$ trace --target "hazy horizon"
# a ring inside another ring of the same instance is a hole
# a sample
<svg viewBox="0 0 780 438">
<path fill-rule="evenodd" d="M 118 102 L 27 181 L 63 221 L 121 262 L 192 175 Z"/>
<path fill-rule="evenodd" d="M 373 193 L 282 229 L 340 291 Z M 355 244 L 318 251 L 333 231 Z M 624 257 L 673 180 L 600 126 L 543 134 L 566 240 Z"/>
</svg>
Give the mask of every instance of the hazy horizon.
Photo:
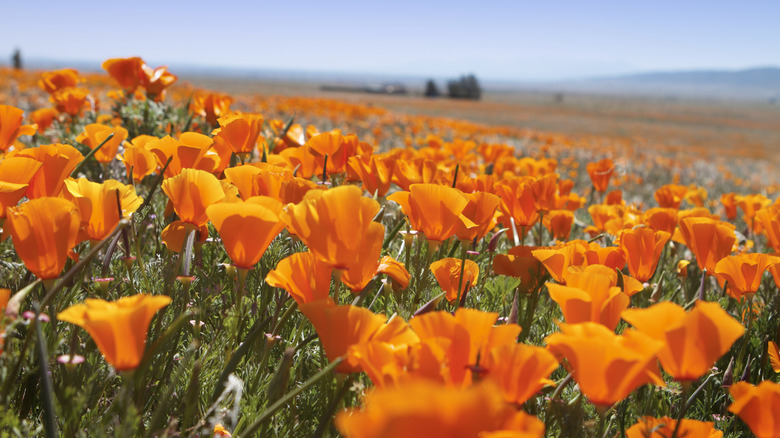
<svg viewBox="0 0 780 438">
<path fill-rule="evenodd" d="M 463 1 L 430 1 L 421 3 L 402 0 L 387 4 L 345 1 L 281 3 L 243 1 L 220 4 L 199 0 L 184 4 L 139 0 L 128 5 L 85 0 L 76 9 L 51 0 L 36 3 L 34 14 L 22 1 L 3 5 L 7 15 L 26 18 L 8 21 L 0 30 L 0 57 L 9 59 L 16 46 L 25 59 L 98 63 L 112 57 L 142 56 L 150 65 L 159 65 L 280 71 L 450 77 L 471 72 L 489 81 L 549 81 L 663 71 L 739 70 L 780 64 L 780 27 L 775 23 L 780 11 L 780 2 L 762 1 L 736 4 L 728 2 L 696 0 L 682 4 L 666 0 L 646 4 L 610 0 L 586 4 L 569 0 L 545 2 Z"/>
</svg>

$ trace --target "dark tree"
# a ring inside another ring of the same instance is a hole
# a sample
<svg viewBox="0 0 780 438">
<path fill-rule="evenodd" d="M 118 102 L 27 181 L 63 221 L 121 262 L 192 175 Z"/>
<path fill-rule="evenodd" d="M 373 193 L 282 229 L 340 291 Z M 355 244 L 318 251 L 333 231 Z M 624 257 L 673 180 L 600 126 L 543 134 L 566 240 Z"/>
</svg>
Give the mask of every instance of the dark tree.
<svg viewBox="0 0 780 438">
<path fill-rule="evenodd" d="M 472 73 L 471 75 L 463 76 L 457 80 L 452 80 L 448 82 L 449 97 L 456 98 L 478 100 L 481 98 L 482 91 L 476 78 Z"/>
<path fill-rule="evenodd" d="M 424 94 L 426 97 L 437 97 L 441 94 L 436 84 L 433 79 L 429 79 L 426 84 L 426 86 Z"/>
<path fill-rule="evenodd" d="M 22 69 L 21 51 L 17 48 L 14 53 L 12 57 L 12 63 L 14 68 L 18 70 Z"/>
</svg>

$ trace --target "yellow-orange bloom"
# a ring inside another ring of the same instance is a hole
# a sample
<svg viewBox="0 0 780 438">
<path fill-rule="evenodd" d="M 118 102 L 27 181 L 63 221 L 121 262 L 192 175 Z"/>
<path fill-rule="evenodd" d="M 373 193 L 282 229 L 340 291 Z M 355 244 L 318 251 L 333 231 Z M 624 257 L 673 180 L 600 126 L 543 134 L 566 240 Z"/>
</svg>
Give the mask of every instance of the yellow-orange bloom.
<svg viewBox="0 0 780 438">
<path fill-rule="evenodd" d="M 572 226 L 574 222 L 574 213 L 568 210 L 553 210 L 543 217 L 543 223 L 554 239 L 564 241 L 568 240 L 570 235 Z"/>
<path fill-rule="evenodd" d="M 508 181 L 500 182 L 494 185 L 495 194 L 501 198 L 501 210 L 504 216 L 503 222 L 505 227 L 511 228 L 510 220 L 514 220 L 515 226 L 524 229 L 533 225 L 539 220 L 538 207 L 533 188 L 525 178 L 515 178 Z"/>
<path fill-rule="evenodd" d="M 148 328 L 152 319 L 157 312 L 171 302 L 170 297 L 162 295 L 155 296 L 144 294 L 139 294 L 129 297 L 124 297 L 112 302 L 96 299 L 87 299 L 85 303 L 72 306 L 59 313 L 56 317 L 62 321 L 73 323 L 87 330 L 108 363 L 120 372 L 134 369 L 140 364 L 144 351 Z"/>
<path fill-rule="evenodd" d="M 207 207 L 225 198 L 225 192 L 221 183 L 215 176 L 206 171 L 193 169 L 183 169 L 179 175 L 166 179 L 162 184 L 162 189 L 172 202 L 174 209 L 182 221 L 189 222 L 197 226 L 202 226 L 208 222 L 206 211 Z"/>
<path fill-rule="evenodd" d="M 86 145 L 93 150 L 106 140 L 111 133 L 115 136 L 105 143 L 94 155 L 95 159 L 102 163 L 109 163 L 115 159 L 120 145 L 128 136 L 127 130 L 121 127 L 111 127 L 95 123 L 85 126 L 84 131 L 75 140 Z"/>
<path fill-rule="evenodd" d="M 459 230 L 471 228 L 477 226 L 462 213 L 469 203 L 468 199 L 461 191 L 446 186 L 435 184 L 411 184 L 409 192 L 398 191 L 390 195 L 387 199 L 399 203 L 406 214 L 413 229 L 423 233 L 427 239 L 436 242 L 441 242 L 452 236 Z"/>
<path fill-rule="evenodd" d="M 755 387 L 747 382 L 739 382 L 731 386 L 730 392 L 735 401 L 728 407 L 729 411 L 739 416 L 750 428 L 753 433 L 759 438 L 773 438 L 780 437 L 780 384 L 765 380 Z"/>
<path fill-rule="evenodd" d="M 273 287 L 284 289 L 300 305 L 328 298 L 332 273 L 331 267 L 319 259 L 312 253 L 307 251 L 302 253 L 295 253 L 279 261 L 275 269 L 269 272 L 266 278 L 266 282 Z"/>
<path fill-rule="evenodd" d="M 0 161 L 0 218 L 6 217 L 6 208 L 16 206 L 27 190 L 30 182 L 42 166 L 42 163 L 34 159 L 20 156 L 13 156 Z"/>
<path fill-rule="evenodd" d="M 21 109 L 7 105 L 0 105 L 0 151 L 6 151 L 11 148 L 18 137 L 24 135 L 34 135 L 37 130 L 37 125 L 22 125 L 22 118 L 23 112 Z"/>
<path fill-rule="evenodd" d="M 521 405 L 533 397 L 545 386 L 555 384 L 549 378 L 550 374 L 558 368 L 559 364 L 554 355 L 544 348 L 518 343 L 520 344 L 505 344 L 492 349 L 487 357 L 479 363 L 487 370 L 485 378 L 496 382 L 506 402 Z"/>
<path fill-rule="evenodd" d="M 316 256 L 336 269 L 347 269 L 351 266 L 365 261 L 356 258 L 367 245 L 366 241 L 370 242 L 381 241 L 384 237 L 384 226 L 372 220 L 379 210 L 379 204 L 375 200 L 362 196 L 362 190 L 355 186 L 342 186 L 328 190 L 313 190 L 308 192 L 300 204 L 286 206 L 281 216 L 287 224 L 289 230 L 300 238 Z M 378 262 L 379 253 L 375 255 Z"/>
<path fill-rule="evenodd" d="M 456 438 L 543 437 L 545 428 L 541 421 L 505 403 L 499 391 L 491 384 L 476 385 L 466 390 L 452 388 L 428 381 L 411 381 L 396 387 L 377 388 L 366 394 L 363 408 L 345 411 L 338 414 L 335 420 L 337 428 L 346 438 L 388 438 L 392 437 L 419 438 L 441 437 Z"/>
<path fill-rule="evenodd" d="M 447 300 L 453 303 L 459 297 L 463 298 L 469 288 L 475 284 L 479 276 L 479 267 L 473 260 L 465 260 L 465 270 L 462 275 L 462 282 L 461 284 L 461 260 L 454 258 L 445 258 L 432 263 L 430 268 L 440 286 L 444 292 Z M 460 282 L 460 289 L 458 287 Z"/>
<path fill-rule="evenodd" d="M 213 138 L 215 142 L 220 144 L 237 154 L 250 154 L 255 150 L 258 137 L 260 136 L 261 130 L 263 123 L 263 116 L 256 114 L 235 114 L 219 118 L 218 121 L 221 127 L 213 131 Z"/>
<path fill-rule="evenodd" d="M 133 186 L 123 184 L 115 180 L 107 180 L 102 183 L 91 182 L 85 178 L 69 179 L 65 181 L 66 189 L 63 194 L 65 199 L 69 199 L 78 207 L 86 237 L 93 241 L 99 241 L 107 237 L 113 230 L 121 219 L 128 217 L 140 207 L 143 201 L 136 193 Z M 120 215 L 120 208 L 117 204 L 119 201 L 121 206 L 121 218 Z"/>
<path fill-rule="evenodd" d="M 736 240 L 735 227 L 731 224 L 713 219 L 702 217 L 688 217 L 680 221 L 679 230 L 687 246 L 693 253 L 700 269 L 707 269 L 708 273 L 712 273 L 715 269 L 717 263 L 732 252 L 733 245 Z"/>
<path fill-rule="evenodd" d="M 138 57 L 133 57 L 129 58 L 114 58 L 106 60 L 102 64 L 102 68 L 123 88 L 127 90 L 131 93 L 135 91 L 142 83 L 144 76 L 142 68 L 144 61 Z"/>
<path fill-rule="evenodd" d="M 51 94 L 60 89 L 77 86 L 80 81 L 77 70 L 70 68 L 58 69 L 60 70 L 49 71 L 42 73 L 38 81 L 38 86 L 44 91 Z"/>
<path fill-rule="evenodd" d="M 567 286 L 547 282 L 547 287 L 552 300 L 559 304 L 567 324 L 573 324 L 590 321 L 602 324 L 611 330 L 615 329 L 620 319 L 621 312 L 627 308 L 630 303 L 630 298 L 620 288 L 613 286 L 612 279 L 608 276 L 599 271 L 588 270 L 577 273 L 572 273 L 566 276 Z"/>
<path fill-rule="evenodd" d="M 635 330 L 625 330 L 621 335 L 617 335 L 601 324 L 587 322 L 579 324 L 560 324 L 561 332 L 550 335 L 546 338 L 547 345 L 552 353 L 566 358 L 572 367 L 571 373 L 583 392 L 594 404 L 606 407 L 624 399 L 635 389 L 648 383 L 664 386 L 664 382 L 657 367 L 656 355 L 664 345 Z"/>
<path fill-rule="evenodd" d="M 66 144 L 50 144 L 33 148 L 29 148 L 14 152 L 11 156 L 32 158 L 42 163 L 42 166 L 32 179 L 25 194 L 30 199 L 49 196 L 58 196 L 64 186 L 64 181 L 84 158 L 82 154 L 74 147 Z"/>
<path fill-rule="evenodd" d="M 376 341 L 402 345 L 419 342 L 419 338 L 402 318 L 396 317 L 392 318 L 388 321 L 384 315 L 374 313 L 367 309 L 350 305 L 339 306 L 334 304 L 332 299 L 327 299 L 301 305 L 300 309 L 312 324 L 317 332 L 328 359 L 332 361 L 339 357 L 345 356 L 351 346 Z M 359 372 L 360 368 L 345 360 L 335 369 L 339 372 L 346 373 Z"/>
<path fill-rule="evenodd" d="M 133 145 L 125 148 L 123 155 L 116 158 L 125 164 L 128 178 L 132 177 L 136 183 L 140 182 L 143 178 L 154 173 L 157 168 L 157 162 L 154 154 L 143 147 Z"/>
<path fill-rule="evenodd" d="M 37 133 L 44 133 L 53 123 L 58 118 L 59 112 L 54 108 L 41 108 L 30 113 L 30 118 L 37 126 Z"/>
<path fill-rule="evenodd" d="M 214 93 L 196 94 L 192 99 L 190 106 L 190 110 L 194 113 L 205 118 L 210 125 L 216 126 L 219 118 L 229 113 L 231 104 L 233 99 L 226 95 Z"/>
<path fill-rule="evenodd" d="M 90 101 L 89 90 L 84 88 L 76 87 L 68 87 L 55 91 L 50 97 L 50 101 L 54 104 L 57 111 L 68 114 L 72 117 L 78 116 L 84 109 L 88 109 L 92 107 L 92 103 Z"/>
<path fill-rule="evenodd" d="M 543 277 L 544 272 L 544 265 L 531 253 L 538 247 L 524 246 L 517 246 L 508 250 L 507 254 L 498 254 L 494 257 L 493 264 L 493 269 L 496 275 L 505 275 L 520 278 L 524 291 L 528 292 L 532 292 Z"/>
<path fill-rule="evenodd" d="M 682 202 L 689 189 L 685 186 L 673 184 L 669 184 L 661 187 L 655 192 L 654 196 L 660 207 L 667 208 L 679 209 Z"/>
<path fill-rule="evenodd" d="M 468 199 L 468 203 L 462 213 L 467 219 L 477 226 L 470 227 L 464 224 L 455 232 L 459 239 L 470 241 L 483 239 L 488 232 L 494 228 L 496 224 L 495 215 L 497 209 L 501 201 L 499 197 L 493 194 L 484 192 L 475 192 L 463 195 Z"/>
<path fill-rule="evenodd" d="M 623 231 L 620 235 L 620 246 L 623 250 L 626 256 L 629 272 L 638 280 L 642 282 L 646 282 L 652 277 L 655 272 L 662 252 L 671 235 L 664 231 L 654 231 L 653 229 L 645 227 L 640 227 Z"/>
<path fill-rule="evenodd" d="M 677 228 L 678 216 L 678 212 L 676 209 L 666 208 L 652 208 L 644 212 L 644 223 L 650 228 L 657 231 L 664 231 L 673 236 Z"/>
<path fill-rule="evenodd" d="M 679 429 L 677 429 L 677 420 L 668 417 L 656 418 L 644 416 L 634 425 L 625 431 L 627 438 L 672 438 L 677 431 L 677 437 L 704 438 L 719 438 L 723 436 L 723 432 L 716 430 L 712 422 L 706 422 L 688 419 L 682 419 Z"/>
<path fill-rule="evenodd" d="M 252 197 L 245 201 L 216 203 L 206 207 L 206 214 L 220 235 L 225 249 L 232 262 L 236 267 L 244 269 L 252 269 L 259 261 L 272 241 L 284 228 L 284 222 L 278 217 L 283 206 L 278 200 L 268 197 Z"/>
<path fill-rule="evenodd" d="M 660 361 L 666 372 L 681 381 L 694 380 L 700 377 L 712 367 L 713 363 L 726 353 L 734 342 L 744 333 L 744 329 L 740 323 L 730 316 L 716 303 L 697 301 L 694 309 L 686 313 L 682 307 L 672 302 L 662 302 L 645 309 L 629 309 L 623 312 L 622 318 L 640 331 L 663 343 L 663 347 L 658 354 Z"/>
<path fill-rule="evenodd" d="M 350 157 L 348 161 L 348 165 L 358 176 L 363 184 L 363 189 L 373 195 L 375 193 L 379 196 L 385 196 L 391 185 L 396 161 L 394 157 L 388 156 L 372 155 L 370 159 L 366 162 L 359 157 Z"/>
<path fill-rule="evenodd" d="M 757 291 L 761 284 L 761 278 L 764 272 L 771 266 L 780 263 L 780 257 L 774 256 L 768 254 L 750 253 L 724 257 L 718 262 L 714 271 L 715 274 L 721 282 L 728 281 L 728 293 L 735 298 L 739 298 L 746 294 L 750 294 Z"/>
<path fill-rule="evenodd" d="M 17 253 L 28 269 L 41 279 L 52 279 L 58 277 L 66 263 L 68 252 L 76 245 L 81 219 L 76 205 L 66 199 L 45 197 L 26 202 L 19 206 L 8 208 L 8 217 L 5 225 L 10 233 Z"/>
<path fill-rule="evenodd" d="M 595 189 L 600 192 L 604 192 L 607 188 L 612 175 L 614 172 L 614 163 L 610 158 L 606 158 L 597 162 L 591 162 L 586 165 L 586 169 L 589 175 Z"/>
</svg>

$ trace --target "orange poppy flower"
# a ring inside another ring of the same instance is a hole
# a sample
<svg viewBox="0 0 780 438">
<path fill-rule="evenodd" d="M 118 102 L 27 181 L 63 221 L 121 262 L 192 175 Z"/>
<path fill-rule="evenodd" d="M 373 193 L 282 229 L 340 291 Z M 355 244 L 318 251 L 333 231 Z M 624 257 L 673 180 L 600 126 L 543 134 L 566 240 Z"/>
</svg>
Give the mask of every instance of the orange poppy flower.
<svg viewBox="0 0 780 438">
<path fill-rule="evenodd" d="M 727 220 L 732 221 L 737 218 L 737 206 L 736 193 L 731 192 L 729 193 L 725 193 L 721 195 L 720 200 L 721 203 L 724 208 Z"/>
<path fill-rule="evenodd" d="M 747 294 L 751 294 L 757 291 L 761 284 L 761 278 L 763 273 L 771 266 L 780 263 L 780 257 L 772 256 L 768 254 L 750 253 L 724 257 L 718 262 L 715 268 L 714 273 L 718 278 L 721 283 L 727 280 L 728 284 L 728 294 L 735 298 L 739 298 Z"/>
<path fill-rule="evenodd" d="M 661 187 L 655 192 L 654 196 L 660 207 L 667 208 L 679 209 L 682 202 L 689 189 L 688 187 L 674 184 L 669 184 Z"/>
<path fill-rule="evenodd" d="M 330 266 L 320 260 L 312 253 L 307 251 L 303 253 L 295 253 L 279 261 L 275 269 L 269 272 L 265 280 L 269 285 L 283 289 L 300 305 L 320 300 L 328 297 L 330 288 L 332 272 Z"/>
<path fill-rule="evenodd" d="M 207 94 L 196 94 L 192 99 L 190 106 L 190 110 L 197 115 L 204 117 L 211 126 L 216 126 L 219 118 L 230 113 L 230 106 L 234 99 L 226 95 L 215 93 L 209 93 Z"/>
<path fill-rule="evenodd" d="M 735 227 L 729 223 L 703 217 L 690 217 L 680 220 L 679 229 L 687 247 L 691 250 L 695 257 L 699 268 L 710 273 L 714 271 L 717 263 L 732 252 L 733 246 L 736 240 Z"/>
<path fill-rule="evenodd" d="M 60 70 L 49 71 L 42 73 L 38 81 L 38 86 L 44 91 L 51 94 L 60 89 L 77 86 L 80 80 L 77 70 L 70 68 L 58 69 Z"/>
<path fill-rule="evenodd" d="M 712 422 L 706 422 L 688 419 L 682 419 L 679 429 L 677 429 L 677 420 L 668 417 L 656 418 L 644 416 L 635 424 L 625 431 L 627 438 L 673 438 L 676 429 L 678 437 L 705 438 L 722 438 L 723 432 L 716 430 Z"/>
<path fill-rule="evenodd" d="M 68 252 L 76 245 L 81 221 L 78 209 L 75 204 L 67 200 L 59 198 L 44 197 L 26 202 L 17 207 L 8 207 L 7 212 L 7 219 L 5 226 L 12 237 L 14 247 L 17 253 L 28 269 L 38 277 L 45 280 L 55 278 L 59 276 L 64 266 L 68 256 Z"/>
<path fill-rule="evenodd" d="M 278 200 L 268 197 L 252 197 L 243 202 L 223 202 L 210 205 L 206 208 L 206 213 L 222 239 L 224 247 L 233 264 L 237 267 L 243 269 L 252 269 L 259 261 L 272 241 L 284 228 L 284 222 L 278 217 L 283 206 Z"/>
<path fill-rule="evenodd" d="M 377 274 L 386 274 L 393 280 L 394 289 L 398 290 L 407 288 L 411 279 L 411 274 L 408 272 L 403 264 L 389 256 L 383 256 L 379 261 L 379 265 L 376 271 Z"/>
<path fill-rule="evenodd" d="M 750 194 L 748 195 L 737 195 L 735 198 L 737 205 L 743 212 L 743 219 L 745 223 L 752 227 L 753 220 L 757 212 L 763 208 L 766 207 L 772 203 L 772 201 L 762 194 Z"/>
<path fill-rule="evenodd" d="M 183 169 L 179 175 L 166 179 L 162 184 L 162 189 L 172 202 L 174 210 L 182 221 L 190 222 L 198 227 L 204 225 L 209 221 L 206 212 L 207 207 L 225 198 L 225 192 L 221 183 L 215 176 L 203 170 L 189 169 Z"/>
<path fill-rule="evenodd" d="M 657 366 L 656 355 L 664 345 L 635 330 L 625 330 L 621 335 L 617 335 L 601 324 L 589 322 L 578 324 L 560 324 L 561 332 L 549 335 L 546 339 L 548 349 L 557 356 L 566 358 L 571 366 L 571 372 L 584 395 L 588 397 L 592 403 L 606 408 L 623 399 L 640 386 L 651 382 L 662 387 L 664 383 Z"/>
<path fill-rule="evenodd" d="M 157 101 L 161 101 L 163 99 L 166 89 L 178 80 L 178 77 L 169 72 L 166 66 L 158 67 L 154 69 L 144 63 L 141 66 L 143 74 L 141 78 L 141 85 L 145 88 L 147 96 Z"/>
<path fill-rule="evenodd" d="M 508 250 L 507 254 L 497 254 L 493 260 L 493 269 L 496 275 L 505 275 L 520 278 L 523 286 L 523 290 L 530 293 L 536 289 L 536 285 L 543 279 L 544 267 L 540 261 L 534 257 L 532 252 L 538 247 L 524 246 L 517 246 Z"/>
<path fill-rule="evenodd" d="M 147 331 L 152 319 L 157 312 L 171 302 L 171 298 L 163 295 L 154 296 L 145 294 L 139 294 L 128 297 L 124 297 L 112 302 L 96 299 L 87 299 L 85 303 L 72 306 L 59 313 L 56 317 L 62 321 L 70 322 L 87 330 L 108 363 L 112 365 L 117 371 L 125 371 L 134 369 L 139 365 L 144 353 Z"/>
<path fill-rule="evenodd" d="M 568 240 L 571 232 L 572 226 L 574 222 L 574 216 L 573 212 L 566 210 L 551 210 L 548 214 L 543 217 L 543 224 L 547 229 L 554 239 L 562 241 Z"/>
<path fill-rule="evenodd" d="M 218 118 L 220 127 L 212 132 L 213 140 L 217 143 L 237 154 L 251 154 L 256 148 L 257 140 L 261 133 L 261 129 L 263 124 L 263 116 L 256 114 L 235 114 Z"/>
<path fill-rule="evenodd" d="M 381 255 L 384 232 L 384 227 L 372 227 L 372 232 L 364 235 L 358 247 L 353 249 L 352 255 L 353 259 L 349 262 L 340 273 L 340 279 L 353 293 L 358 294 L 363 290 L 377 273 L 379 266 L 379 260 Z"/>
<path fill-rule="evenodd" d="M 145 177 L 154 173 L 157 169 L 157 162 L 154 154 L 143 147 L 137 146 L 129 146 L 125 148 L 123 155 L 117 156 L 117 159 L 125 165 L 128 178 L 132 178 L 137 183 L 141 181 Z"/>
<path fill-rule="evenodd" d="M 629 309 L 623 312 L 622 318 L 640 331 L 663 343 L 663 347 L 658 354 L 660 361 L 666 372 L 682 382 L 698 379 L 712 367 L 713 363 L 726 353 L 734 342 L 744 333 L 744 329 L 740 323 L 730 316 L 716 303 L 697 301 L 694 309 L 686 313 L 682 307 L 672 302 L 662 302 L 645 309 Z"/>
<path fill-rule="evenodd" d="M 58 119 L 59 112 L 53 108 L 41 108 L 30 113 L 30 118 L 37 126 L 37 132 L 41 134 L 45 132 L 53 123 L 54 121 Z"/>
<path fill-rule="evenodd" d="M 488 232 L 494 228 L 496 224 L 495 215 L 497 209 L 501 202 L 500 198 L 494 194 L 483 192 L 476 192 L 463 195 L 468 199 L 468 203 L 462 213 L 470 221 L 477 226 L 471 227 L 467 227 L 464 223 L 456 232 L 457 238 L 468 241 L 482 240 Z"/>
<path fill-rule="evenodd" d="M 756 214 L 755 219 L 761 226 L 762 232 L 767 240 L 767 244 L 776 252 L 780 252 L 780 208 L 772 206 L 759 210 Z"/>
<path fill-rule="evenodd" d="M 670 208 L 652 208 L 644 212 L 644 224 L 650 228 L 657 231 L 664 231 L 674 236 L 678 221 L 678 211 Z"/>
<path fill-rule="evenodd" d="M 102 67 L 119 85 L 130 93 L 132 93 L 142 84 L 145 77 L 142 67 L 145 63 L 140 57 L 132 57 L 130 58 L 115 58 L 106 60 L 102 63 Z"/>
<path fill-rule="evenodd" d="M 423 233 L 429 241 L 442 242 L 464 228 L 472 228 L 476 225 L 463 215 L 463 211 L 470 202 L 461 191 L 449 187 L 435 184 L 412 184 L 409 192 L 398 191 L 390 195 L 386 199 L 399 203 L 406 214 L 413 229 Z"/>
<path fill-rule="evenodd" d="M 487 369 L 485 378 L 496 382 L 502 393 L 506 402 L 521 405 L 533 397 L 545 386 L 555 384 L 549 378 L 550 374 L 558 368 L 559 364 L 554 355 L 544 348 L 523 344 L 505 344 L 492 349 L 479 365 Z"/>
<path fill-rule="evenodd" d="M 442 381 L 452 386 L 469 387 L 474 380 L 472 371 L 486 359 L 490 351 L 502 345 L 515 344 L 522 329 L 518 324 L 506 324 L 495 326 L 499 314 L 460 307 L 454 314 L 442 311 L 430 312 L 412 318 L 409 323 L 415 333 L 419 336 L 420 342 L 415 353 L 417 364 L 412 372 L 415 376 Z"/>
<path fill-rule="evenodd" d="M 414 159 L 397 159 L 396 166 L 392 178 L 393 182 L 405 191 L 410 191 L 413 184 L 427 183 L 431 183 L 435 181 L 439 171 L 435 162 L 424 158 L 418 158 Z"/>
<path fill-rule="evenodd" d="M 34 135 L 37 131 L 37 125 L 22 125 L 23 116 L 23 110 L 7 105 L 0 105 L 0 151 L 8 151 L 14 144 L 18 137 L 25 135 Z"/>
<path fill-rule="evenodd" d="M 413 349 L 411 345 L 395 345 L 385 342 L 373 341 L 350 346 L 348 350 L 348 361 L 366 373 L 371 380 L 375 387 L 395 386 L 414 378 L 410 368 L 413 363 Z"/>
<path fill-rule="evenodd" d="M 121 127 L 111 127 L 104 125 L 95 123 L 85 126 L 84 131 L 75 140 L 86 145 L 91 149 L 94 149 L 106 140 L 109 135 L 113 133 L 114 137 L 103 145 L 94 155 L 95 159 L 104 164 L 109 163 L 115 159 L 120 145 L 128 136 L 127 130 Z"/>
<path fill-rule="evenodd" d="M 328 156 L 327 167 L 327 174 L 336 174 L 345 172 L 348 158 L 356 154 L 359 144 L 358 138 L 353 134 L 344 136 L 337 130 L 330 132 L 322 133 L 314 136 L 309 139 L 304 146 L 308 151 L 316 157 L 317 164 L 316 166 L 320 173 L 325 165 L 324 158 L 326 154 Z"/>
<path fill-rule="evenodd" d="M 703 207 L 707 199 L 707 191 L 703 188 L 695 185 L 691 185 L 686 193 L 683 198 L 683 199 L 696 207 Z"/>
<path fill-rule="evenodd" d="M 30 182 L 42 166 L 42 163 L 34 159 L 21 156 L 14 156 L 0 160 L 0 219 L 6 217 L 6 208 L 16 206 L 27 190 Z"/>
<path fill-rule="evenodd" d="M 769 356 L 769 360 L 772 368 L 775 373 L 780 373 L 780 349 L 776 343 L 770 340 L 767 344 L 767 352 Z"/>
<path fill-rule="evenodd" d="M 86 234 L 85 239 L 88 238 L 94 242 L 102 240 L 112 232 L 121 219 L 128 217 L 140 207 L 143 202 L 142 198 L 138 197 L 133 186 L 123 184 L 115 180 L 107 180 L 102 183 L 91 182 L 85 178 L 73 179 L 71 178 L 65 181 L 66 188 L 63 194 L 64 198 L 70 200 L 78 206 L 82 222 L 82 227 Z M 121 203 L 122 218 L 120 216 L 118 204 L 118 199 Z"/>
<path fill-rule="evenodd" d="M 468 290 L 477 282 L 479 275 L 479 267 L 473 260 L 465 260 L 465 271 L 463 274 L 462 285 L 460 282 L 461 274 L 461 260 L 454 258 L 445 258 L 432 263 L 430 268 L 440 286 L 444 292 L 447 300 L 453 302 L 459 298 L 463 299 Z M 458 287 L 460 283 L 460 289 Z"/>
<path fill-rule="evenodd" d="M 541 421 L 505 403 L 499 391 L 491 384 L 476 385 L 465 390 L 451 388 L 432 382 L 421 380 L 413 381 L 394 387 L 377 388 L 365 394 L 363 409 L 352 409 L 339 413 L 335 420 L 336 427 L 346 438 L 371 438 L 390 437 L 423 438 L 434 437 L 469 438 L 474 437 L 493 438 L 513 436 L 532 437 L 544 437 L 544 426 Z"/>
<path fill-rule="evenodd" d="M 253 196 L 267 196 L 281 200 L 281 192 L 283 183 L 293 179 L 293 173 L 288 169 L 264 163 L 256 163 L 252 164 L 236 166 L 225 169 L 225 178 L 237 187 L 242 198 L 247 199 Z"/>
<path fill-rule="evenodd" d="M 610 158 L 606 158 L 597 162 L 591 162 L 586 165 L 586 169 L 589 175 L 595 189 L 600 192 L 605 192 L 609 184 L 609 182 L 614 172 L 614 163 Z"/>
<path fill-rule="evenodd" d="M 356 254 L 360 253 L 361 248 L 365 249 L 367 244 L 363 241 L 373 242 L 384 239 L 384 226 L 372 220 L 379 210 L 379 204 L 375 200 L 362 196 L 362 190 L 355 186 L 342 186 L 328 190 L 313 190 L 308 192 L 301 203 L 294 205 L 287 205 L 283 211 L 282 218 L 287 224 L 289 230 L 300 238 L 316 256 L 336 269 L 346 269 L 356 263 L 362 263 L 362 260 L 356 260 Z"/>
<path fill-rule="evenodd" d="M 747 382 L 738 382 L 730 387 L 730 392 L 734 400 L 727 410 L 737 415 L 748 425 L 753 433 L 759 438 L 770 438 L 780 436 L 780 421 L 776 420 L 780 417 L 780 384 L 765 380 L 755 387 Z"/>
<path fill-rule="evenodd" d="M 396 158 L 390 156 L 372 155 L 367 162 L 358 157 L 350 157 L 348 161 L 348 166 L 356 173 L 363 184 L 363 189 L 369 193 L 384 197 L 389 189 L 391 185 L 396 162 Z"/>
<path fill-rule="evenodd" d="M 609 278 L 610 282 L 610 287 L 617 287 L 619 279 L 617 269 L 606 266 L 602 264 L 593 264 L 586 266 L 571 266 L 564 274 L 564 278 L 568 284 L 570 278 L 578 277 L 584 275 L 588 275 L 597 274 Z M 633 277 L 627 275 L 621 274 L 623 285 L 622 292 L 630 297 L 639 292 L 644 291 L 644 284 Z M 575 283 L 579 283 L 579 280 L 575 280 Z"/>
<path fill-rule="evenodd" d="M 566 276 L 567 286 L 547 282 L 547 287 L 552 300 L 559 304 L 567 324 L 573 324 L 590 321 L 602 324 L 611 330 L 615 329 L 620 319 L 621 312 L 627 308 L 630 303 L 630 298 L 619 288 L 612 285 L 611 278 L 598 271 L 590 270 Z"/>
<path fill-rule="evenodd" d="M 646 282 L 652 277 L 655 272 L 662 252 L 671 235 L 664 231 L 654 231 L 653 229 L 645 227 L 638 227 L 633 229 L 623 231 L 620 235 L 620 246 L 626 255 L 628 267 L 629 271 L 633 277 L 642 282 Z"/>
<path fill-rule="evenodd" d="M 279 199 L 284 204 L 297 204 L 301 202 L 309 191 L 314 190 L 326 190 L 325 186 L 317 184 L 315 182 L 301 178 L 296 177 L 288 181 L 282 181 L 279 193 Z"/>
<path fill-rule="evenodd" d="M 42 167 L 33 177 L 25 194 L 30 199 L 49 196 L 58 196 L 64 186 L 64 181 L 84 157 L 79 151 L 72 146 L 64 144 L 51 144 L 17 151 L 8 156 L 32 158 L 42 163 Z"/>
<path fill-rule="evenodd" d="M 396 317 L 392 318 L 388 321 L 384 315 L 376 314 L 365 308 L 348 305 L 340 306 L 336 305 L 328 298 L 323 300 L 302 304 L 300 308 L 302 312 L 309 320 L 315 328 L 327 356 L 330 361 L 346 355 L 350 346 L 375 341 L 385 342 L 395 345 L 402 345 L 419 342 L 419 338 L 402 318 Z M 339 372 L 345 373 L 360 372 L 359 368 L 345 360 L 335 369 Z"/>
<path fill-rule="evenodd" d="M 527 181 L 522 178 L 515 178 L 510 180 L 497 183 L 494 187 L 495 192 L 501 199 L 501 210 L 507 223 L 503 223 L 505 227 L 511 228 L 509 221 L 514 220 L 515 226 L 519 228 L 527 228 L 535 224 L 539 219 L 538 209 L 534 192 L 532 187 Z"/>
</svg>

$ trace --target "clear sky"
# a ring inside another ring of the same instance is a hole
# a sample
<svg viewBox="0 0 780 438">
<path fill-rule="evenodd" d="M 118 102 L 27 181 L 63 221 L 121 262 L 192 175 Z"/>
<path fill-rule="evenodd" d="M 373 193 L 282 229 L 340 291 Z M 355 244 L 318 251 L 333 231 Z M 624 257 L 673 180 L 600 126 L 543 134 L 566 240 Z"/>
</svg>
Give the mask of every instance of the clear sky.
<svg viewBox="0 0 780 438">
<path fill-rule="evenodd" d="M 649 1 L 547 0 L 392 1 L 248 1 L 197 0 L 178 2 L 141 0 L 123 1 L 2 0 L 0 10 L 6 18 L 0 28 L 0 57 L 8 59 L 16 46 L 27 59 L 99 61 L 113 57 L 141 56 L 151 65 L 223 66 L 245 68 L 448 76 L 472 72 L 485 79 L 555 79 L 664 70 L 707 69 L 739 69 L 757 66 L 780 66 L 780 1 L 660 0 Z"/>
</svg>

